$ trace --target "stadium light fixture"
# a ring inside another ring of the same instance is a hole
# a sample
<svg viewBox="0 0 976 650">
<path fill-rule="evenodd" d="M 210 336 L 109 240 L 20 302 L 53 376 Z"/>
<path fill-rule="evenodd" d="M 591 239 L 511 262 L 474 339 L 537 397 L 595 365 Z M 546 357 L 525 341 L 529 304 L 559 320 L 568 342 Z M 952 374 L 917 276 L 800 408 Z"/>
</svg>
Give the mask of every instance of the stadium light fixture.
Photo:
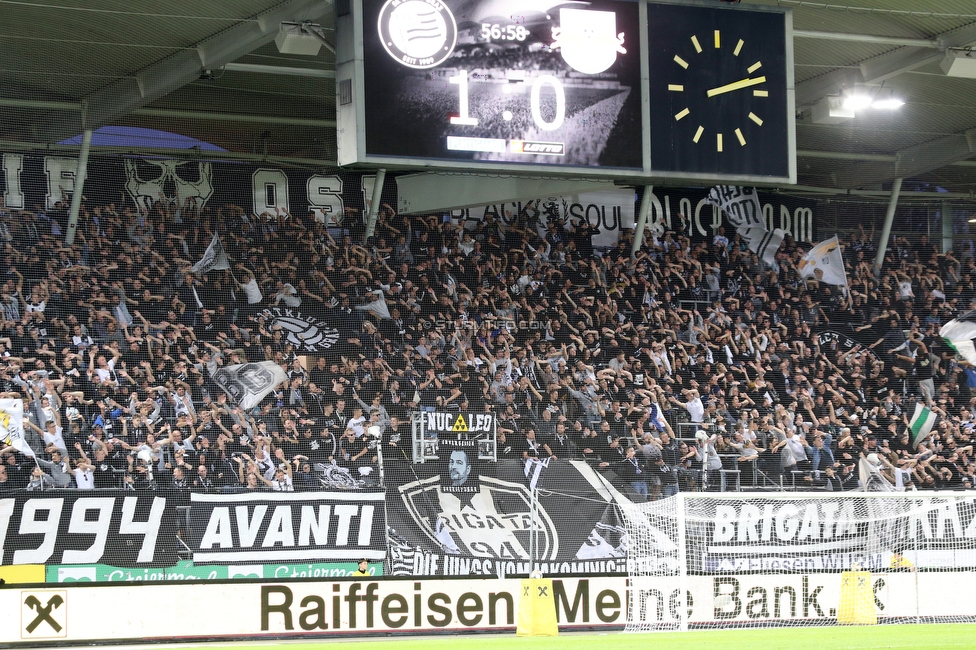
<svg viewBox="0 0 976 650">
<path fill-rule="evenodd" d="M 853 113 L 863 112 L 869 108 L 881 110 L 895 110 L 906 104 L 902 99 L 895 97 L 892 90 L 879 87 L 862 86 L 847 90 L 842 96 L 841 107 L 846 111 Z"/>
<path fill-rule="evenodd" d="M 871 104 L 871 108 L 883 110 L 896 110 L 905 104 L 905 101 L 892 97 L 875 101 Z"/>
<path fill-rule="evenodd" d="M 894 96 L 893 89 L 879 89 L 875 95 L 871 104 L 871 108 L 882 110 L 896 110 L 905 104 L 903 100 Z"/>
<path fill-rule="evenodd" d="M 871 106 L 874 100 L 872 96 L 862 91 L 848 95 L 844 98 L 843 105 L 844 109 L 855 112 L 861 111 Z"/>
<path fill-rule="evenodd" d="M 967 78 L 972 79 L 976 78 L 976 51 L 968 49 L 950 49 L 946 51 L 945 56 L 940 65 L 945 75 L 952 77 Z"/>
<path fill-rule="evenodd" d="M 283 54 L 291 54 L 305 56 L 316 56 L 323 45 L 327 50 L 334 54 L 335 48 L 324 35 L 320 25 L 309 22 L 282 22 L 275 40 L 278 51 Z"/>
</svg>

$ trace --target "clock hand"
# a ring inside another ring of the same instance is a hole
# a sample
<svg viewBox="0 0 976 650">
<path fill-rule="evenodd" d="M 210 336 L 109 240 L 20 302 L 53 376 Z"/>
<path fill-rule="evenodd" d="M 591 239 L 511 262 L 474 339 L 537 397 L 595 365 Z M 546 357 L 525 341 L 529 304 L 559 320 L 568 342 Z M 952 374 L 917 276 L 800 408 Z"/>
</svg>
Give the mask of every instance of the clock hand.
<svg viewBox="0 0 976 650">
<path fill-rule="evenodd" d="M 757 78 L 747 78 L 735 82 L 711 89 L 707 91 L 707 96 L 711 97 L 729 92 L 738 90 L 755 85 L 761 84 L 766 82 L 766 76 L 761 76 Z"/>
</svg>

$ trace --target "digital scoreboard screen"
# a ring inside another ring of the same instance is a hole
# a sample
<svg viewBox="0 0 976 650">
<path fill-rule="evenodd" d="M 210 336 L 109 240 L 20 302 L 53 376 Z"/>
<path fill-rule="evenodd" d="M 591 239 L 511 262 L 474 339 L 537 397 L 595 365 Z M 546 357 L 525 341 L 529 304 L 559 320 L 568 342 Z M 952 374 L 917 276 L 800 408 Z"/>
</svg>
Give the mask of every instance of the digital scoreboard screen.
<svg viewBox="0 0 976 650">
<path fill-rule="evenodd" d="M 365 152 L 368 158 L 425 159 L 642 170 L 641 72 L 639 7 L 636 2 L 605 0 L 561 2 L 550 0 L 363 0 L 363 37 Z"/>
</svg>

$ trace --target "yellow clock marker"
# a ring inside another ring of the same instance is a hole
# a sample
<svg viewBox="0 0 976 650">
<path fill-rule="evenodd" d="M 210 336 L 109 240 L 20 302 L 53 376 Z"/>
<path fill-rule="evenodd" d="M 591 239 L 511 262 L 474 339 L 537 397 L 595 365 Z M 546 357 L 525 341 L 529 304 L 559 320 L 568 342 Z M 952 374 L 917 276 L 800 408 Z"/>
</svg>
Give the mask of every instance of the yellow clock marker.
<svg viewBox="0 0 976 650">
<path fill-rule="evenodd" d="M 723 152 L 723 134 L 718 132 L 717 137 L 717 142 L 716 140 L 717 148 L 717 152 Z"/>
<path fill-rule="evenodd" d="M 740 146 L 745 146 L 746 142 L 746 141 L 741 131 L 741 129 L 737 128 L 736 127 L 735 132 L 740 144 Z"/>
<path fill-rule="evenodd" d="M 754 113 L 750 112 L 748 116 L 752 121 L 761 126 L 763 124 L 763 120 L 758 116 Z"/>
<path fill-rule="evenodd" d="M 697 130 L 693 138 L 693 142 L 697 144 L 699 141 L 701 137 L 704 132 L 704 127 L 700 125 L 699 125 Z"/>
<path fill-rule="evenodd" d="M 673 60 L 679 65 L 683 68 L 688 69 L 689 65 L 686 61 L 676 54 Z"/>
<path fill-rule="evenodd" d="M 720 30 L 715 30 L 714 33 L 714 47 L 718 50 L 721 46 L 721 41 Z"/>
<path fill-rule="evenodd" d="M 747 68 L 747 70 L 750 74 L 762 67 L 762 62 L 758 61 L 751 66 Z"/>
<path fill-rule="evenodd" d="M 679 84 L 670 84 L 668 85 L 668 89 L 669 91 L 678 92 L 683 92 L 684 90 L 684 86 Z"/>
<path fill-rule="evenodd" d="M 678 121 L 690 114 L 690 109 L 686 108 L 681 111 L 675 115 L 675 120 Z"/>
<path fill-rule="evenodd" d="M 691 40 L 697 52 L 698 53 L 702 53 L 703 49 L 696 35 L 691 36 Z"/>
<path fill-rule="evenodd" d="M 739 55 L 742 48 L 744 44 L 744 40 L 740 39 L 737 44 L 735 49 L 734 50 L 733 55 L 737 57 Z"/>
<path fill-rule="evenodd" d="M 753 90 L 753 95 L 757 97 L 768 97 L 768 91 L 764 90 Z"/>
</svg>

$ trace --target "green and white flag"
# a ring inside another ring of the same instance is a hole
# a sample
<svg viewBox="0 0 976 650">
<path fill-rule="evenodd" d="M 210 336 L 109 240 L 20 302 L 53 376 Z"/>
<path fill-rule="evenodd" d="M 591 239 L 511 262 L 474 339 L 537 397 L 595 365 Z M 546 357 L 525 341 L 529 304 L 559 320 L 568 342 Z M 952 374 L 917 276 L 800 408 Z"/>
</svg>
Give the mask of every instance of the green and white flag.
<svg viewBox="0 0 976 650">
<path fill-rule="evenodd" d="M 920 443 L 928 436 L 935 423 L 937 416 L 934 412 L 919 403 L 916 403 L 914 415 L 909 423 L 911 433 L 913 448 L 917 448 Z"/>
<path fill-rule="evenodd" d="M 940 329 L 940 336 L 961 356 L 972 365 L 976 365 L 976 310 L 967 313 L 957 319 L 951 320 Z"/>
</svg>

